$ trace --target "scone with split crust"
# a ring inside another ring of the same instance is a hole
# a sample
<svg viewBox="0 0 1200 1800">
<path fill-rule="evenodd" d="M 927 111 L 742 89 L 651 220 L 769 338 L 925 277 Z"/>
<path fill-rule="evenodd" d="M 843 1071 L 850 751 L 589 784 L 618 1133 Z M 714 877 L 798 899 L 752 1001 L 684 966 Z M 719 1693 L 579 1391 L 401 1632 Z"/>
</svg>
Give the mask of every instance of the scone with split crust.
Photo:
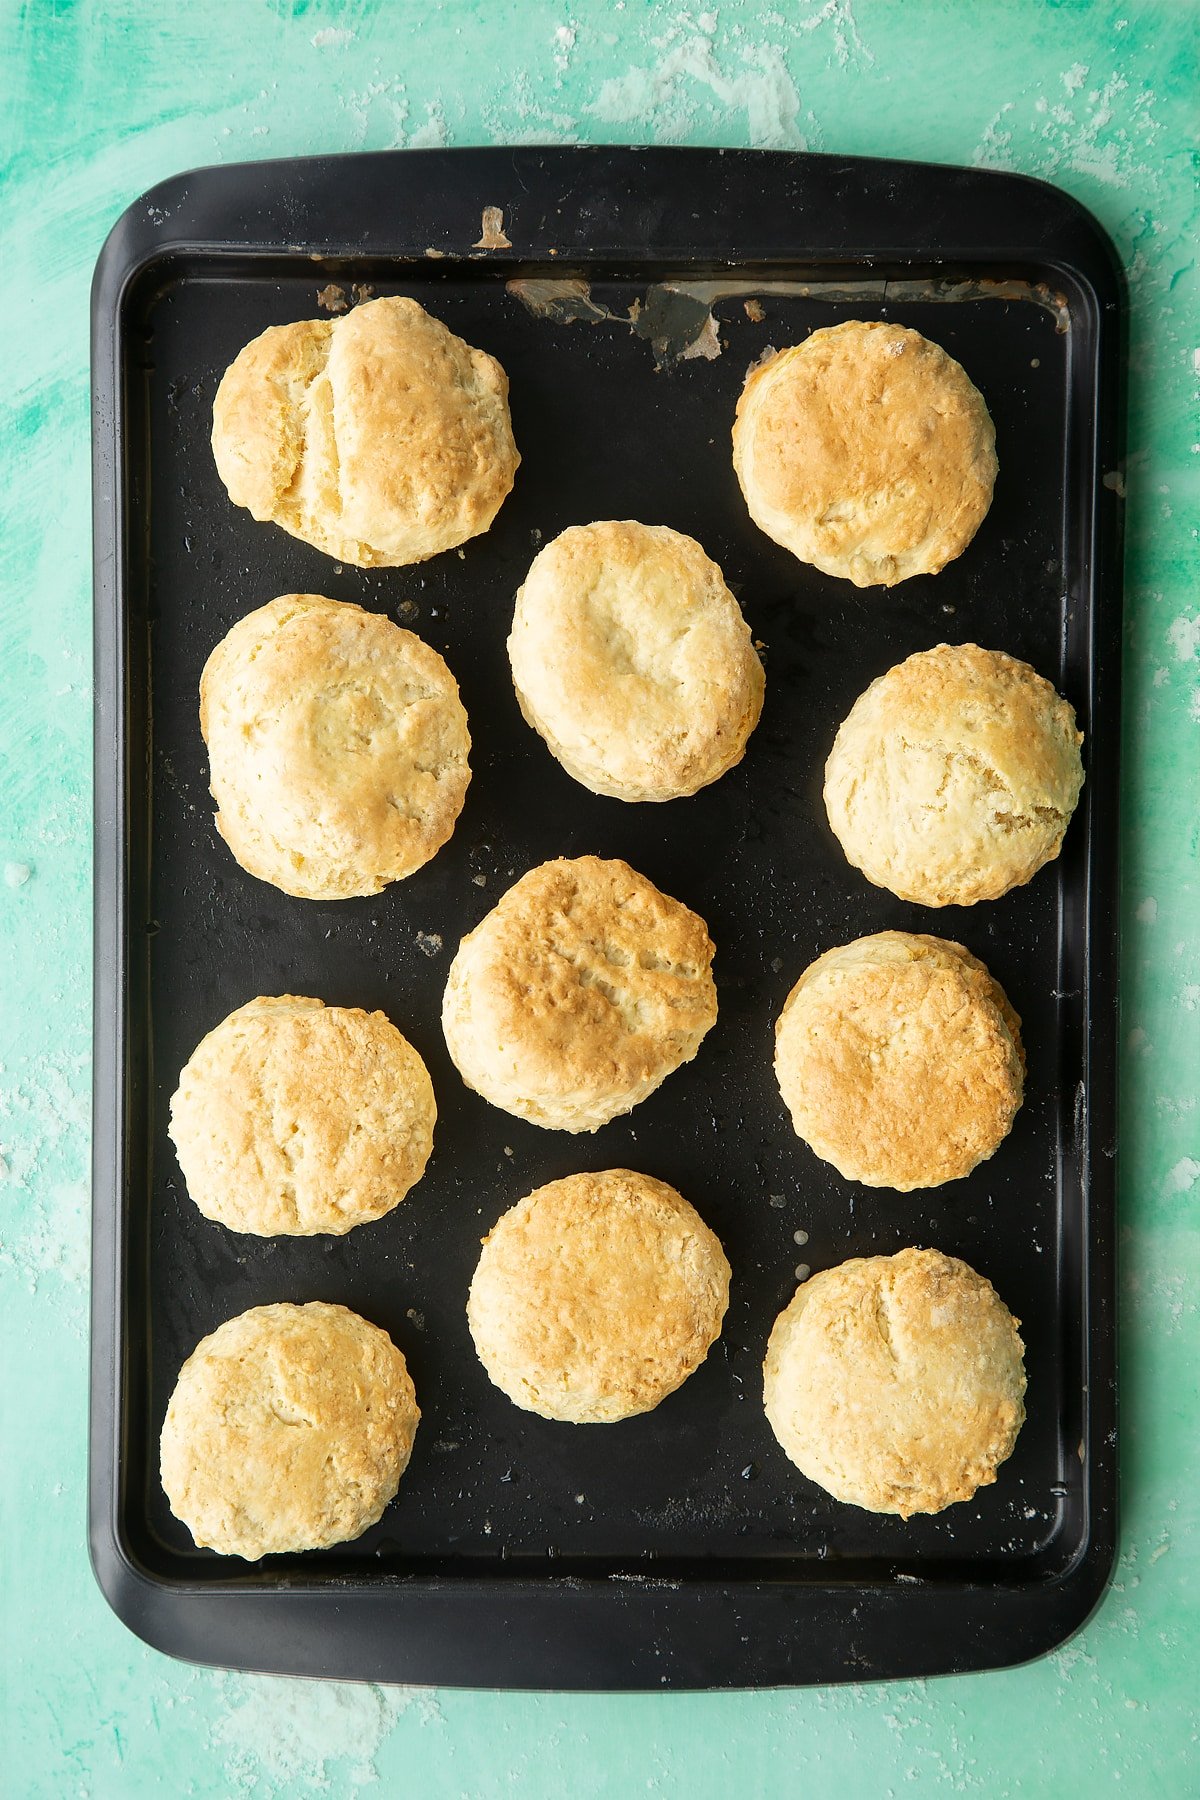
<svg viewBox="0 0 1200 1800">
<path fill-rule="evenodd" d="M 630 521 L 608 521 L 570 527 L 538 553 L 518 594 L 508 649 L 520 709 L 568 773 L 594 792 L 629 801 L 663 801 L 694 794 L 740 761 L 762 708 L 764 679 L 747 624 L 719 569 L 695 540 L 669 528 Z"/>
<path fill-rule="evenodd" d="M 197 1545 L 253 1561 L 266 1554 L 322 1548 L 358 1537 L 382 1516 L 408 1463 L 420 1414 L 404 1357 L 384 1331 L 342 1306 L 318 1303 L 262 1305 L 229 1320 L 201 1341 L 181 1369 L 161 1430 L 160 1476 L 173 1513 L 187 1526 Z"/>
<path fill-rule="evenodd" d="M 340 561 L 360 566 L 398 566 L 420 562 L 486 531 L 512 486 L 519 458 L 512 436 L 505 372 L 493 357 L 465 343 L 412 299 L 387 297 L 359 305 L 340 319 L 303 321 L 270 327 L 241 350 L 221 380 L 214 404 L 212 446 L 219 474 L 234 502 Z"/>
<path fill-rule="evenodd" d="M 210 654 L 200 685 L 200 727 L 209 751 L 211 789 L 218 806 L 215 825 L 247 872 L 299 897 L 329 900 L 372 894 L 420 869 L 451 836 L 470 781 L 468 724 L 454 677 L 436 650 L 386 618 L 320 595 L 284 595 L 240 619 Z"/>
<path fill-rule="evenodd" d="M 491 1380 L 519 1406 L 548 1418 L 575 1423 L 608 1423 L 651 1410 L 695 1371 L 719 1334 L 728 1299 L 730 1268 L 718 1239 L 675 1188 L 644 1174 L 617 1169 L 570 1176 L 537 1189 L 504 1214 L 487 1236 L 469 1292 L 468 1321 L 476 1349 Z"/>
<path fill-rule="evenodd" d="M 764 532 L 807 564 L 860 586 L 891 585 L 913 576 L 937 572 L 967 547 L 989 509 L 997 469 L 994 428 L 984 400 L 963 369 L 944 349 L 907 327 L 881 322 L 849 321 L 820 330 L 750 371 L 739 402 L 733 429 L 734 467 L 752 517 Z"/>
<path fill-rule="evenodd" d="M 171 1103 L 170 1130 L 189 1194 L 204 1215 L 232 1229 L 261 1236 L 340 1234 L 383 1216 L 401 1202 L 423 1173 L 432 1148 L 436 1108 L 430 1077 L 419 1054 L 382 1013 L 324 1005 L 320 1000 L 287 995 L 258 998 L 235 1010 L 201 1041 L 183 1070 Z"/>
<path fill-rule="evenodd" d="M 674 1070 L 693 1057 L 716 1017 L 717 999 L 711 972 L 713 946 L 703 921 L 623 862 L 586 856 L 548 862 L 523 875 L 461 944 L 451 967 L 443 1001 L 443 1025 L 448 1049 L 465 1082 L 493 1104 L 542 1126 L 575 1132 L 592 1131 L 644 1099 Z"/>
<path fill-rule="evenodd" d="M 826 764 L 824 795 L 829 822 L 849 861 L 877 885 L 926 906 L 964 905 L 998 897 L 1026 882 L 1058 853 L 1084 783 L 1079 733 L 1071 705 L 1028 664 L 1002 652 L 944 644 L 911 656 L 872 682 L 845 717 Z"/>
<path fill-rule="evenodd" d="M 997 1467 L 1010 1455 L 1024 1419 L 1026 1380 L 1018 1324 L 991 1285 L 965 1263 L 934 1250 L 907 1249 L 896 1255 L 850 1260 L 803 1282 L 771 1332 L 764 1368 L 764 1400 L 768 1421 L 788 1457 L 806 1476 L 842 1502 L 906 1518 L 970 1500 L 980 1487 L 995 1482 Z"/>
<path fill-rule="evenodd" d="M 776 1026 L 775 1068 L 780 1089 L 798 1135 L 847 1179 L 902 1191 L 935 1186 L 963 1177 L 993 1154 L 1008 1133 L 1023 1097 L 1024 1059 L 1017 1016 L 985 966 L 959 943 L 919 934 L 887 930 L 826 952 L 805 970 L 789 995 Z"/>
</svg>

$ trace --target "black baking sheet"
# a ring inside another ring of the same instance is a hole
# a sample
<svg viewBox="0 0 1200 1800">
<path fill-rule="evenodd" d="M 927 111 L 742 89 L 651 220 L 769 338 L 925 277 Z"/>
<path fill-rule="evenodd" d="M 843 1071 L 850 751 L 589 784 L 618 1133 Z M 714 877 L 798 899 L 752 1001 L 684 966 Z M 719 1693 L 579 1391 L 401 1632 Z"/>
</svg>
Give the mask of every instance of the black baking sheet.
<svg viewBox="0 0 1200 1800">
<path fill-rule="evenodd" d="M 805 156 L 681 151 L 526 150 L 392 154 L 195 172 L 157 189 L 122 218 L 99 264 L 94 300 L 97 599 L 97 965 L 92 1550 L 102 1586 L 125 1621 L 164 1650 L 236 1666 L 372 1678 L 551 1687 L 729 1686 L 926 1673 L 1012 1662 L 1052 1646 L 1084 1618 L 1106 1581 L 1115 1534 L 1112 1242 L 1115 758 L 1117 735 L 1120 289 L 1108 245 L 1087 215 L 1055 190 L 1005 175 Z M 289 898 L 241 871 L 215 833 L 196 708 L 200 668 L 216 642 L 243 613 L 287 591 L 315 591 L 385 612 L 441 649 L 460 683 L 474 738 L 472 787 L 453 839 L 429 866 L 375 898 L 326 905 Z M 328 284 L 412 296 L 507 368 L 521 471 L 488 535 L 418 568 L 369 572 L 343 567 L 231 506 L 207 444 L 216 382 L 241 345 L 270 324 L 316 315 Z M 586 1138 L 543 1132 L 464 1090 L 439 1033 L 440 995 L 456 944 L 519 874 L 545 857 L 619 855 L 704 916 L 715 941 L 720 1017 L 696 1058 L 631 1115 Z M 639 807 L 590 795 L 565 774 L 519 716 L 504 652 L 514 593 L 539 545 L 573 522 L 628 516 L 690 532 L 721 565 L 764 651 L 767 704 L 742 765 L 693 800 Z M 797 1272 L 917 1243 L 961 1256 L 989 1277 L 1024 1324 L 1029 1419 L 996 1485 L 939 1516 L 901 1521 L 836 1504 L 788 1463 L 761 1413 L 761 1355 Z M 993 507 L 967 552 L 938 576 L 862 592 L 799 564 L 751 525 L 732 472 L 728 428 L 749 363 L 848 317 L 886 318 L 920 329 L 964 363 L 995 418 L 1000 471 Z M 838 723 L 866 682 L 915 649 L 971 640 L 1027 658 L 1069 695 L 1085 732 L 1086 791 L 1059 862 L 998 903 L 934 911 L 903 904 L 847 866 L 823 819 L 821 770 Z M 201 1336 L 251 1304 L 316 1298 L 346 1303 L 388 1330 L 409 1359 L 423 1414 L 411 1467 L 381 1522 L 354 1544 L 250 1565 L 194 1549 L 157 1482 L 157 1433 L 179 1366 Z M 601 1429 L 567 1427 L 519 1411 L 489 1384 L 471 1348 L 463 1306 L 481 1235 L 533 1186 L 577 1169 L 624 1165 L 671 1180 L 724 1240 L 735 1277 L 723 1336 L 700 1371 L 652 1414 Z M 440 1113 L 429 1173 L 396 1212 L 341 1239 L 251 1239 L 204 1220 L 187 1197 L 165 1130 L 176 1075 L 201 1035 L 249 997 L 286 991 L 386 1011 L 429 1063 Z M 804 965 L 829 946 L 888 926 L 958 937 L 987 962 L 1024 1020 L 1028 1094 L 1009 1141 L 967 1181 L 904 1196 L 847 1184 L 794 1137 L 770 1069 L 774 1018 Z M 483 207 L 495 205 L 512 248 L 479 251 Z"/>
</svg>

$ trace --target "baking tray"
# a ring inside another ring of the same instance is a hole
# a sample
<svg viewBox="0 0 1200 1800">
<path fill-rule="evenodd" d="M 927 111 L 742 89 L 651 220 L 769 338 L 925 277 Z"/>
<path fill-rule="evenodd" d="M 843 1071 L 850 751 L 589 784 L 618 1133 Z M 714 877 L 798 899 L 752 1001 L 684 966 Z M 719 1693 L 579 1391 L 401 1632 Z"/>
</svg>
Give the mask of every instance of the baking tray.
<svg viewBox="0 0 1200 1800">
<path fill-rule="evenodd" d="M 93 292 L 97 720 L 95 1208 L 90 1506 L 93 1561 L 104 1593 L 129 1627 L 160 1649 L 201 1662 L 302 1674 L 504 1687 L 719 1687 L 910 1676 L 1011 1664 L 1051 1648 L 1080 1624 L 1104 1589 L 1115 1545 L 1114 961 L 1120 587 L 1122 287 L 1112 248 L 1089 215 L 1054 188 L 1007 174 L 809 155 L 681 150 L 526 148 L 351 156 L 203 170 L 163 183 L 122 216 L 102 253 Z M 474 780 L 454 838 L 427 868 L 375 898 L 330 905 L 294 900 L 244 874 L 215 835 L 195 699 L 204 658 L 237 617 L 296 589 L 360 602 L 413 627 L 447 654 L 471 717 Z M 346 569 L 230 505 L 207 445 L 215 384 L 240 346 L 265 327 L 366 292 L 410 294 L 507 368 L 522 468 L 487 537 L 415 569 Z M 447 1059 L 438 1024 L 441 989 L 457 939 L 533 863 L 585 851 L 624 858 L 705 916 L 716 942 L 720 1019 L 695 1060 L 627 1118 L 583 1139 L 539 1131 L 467 1093 Z M 514 593 L 537 546 L 572 522 L 610 517 L 662 522 L 695 535 L 723 567 L 765 651 L 767 704 L 743 764 L 695 799 L 655 808 L 594 797 L 570 780 L 519 717 L 504 652 Z M 761 1413 L 760 1367 L 769 1324 L 794 1290 L 796 1270 L 914 1244 L 938 1246 L 982 1270 L 1025 1323 L 1029 1419 L 995 1486 L 937 1516 L 901 1521 L 836 1504 L 786 1461 Z M 730 468 L 729 423 L 749 363 L 847 316 L 900 320 L 943 343 L 982 388 L 996 421 L 1000 469 L 993 507 L 968 551 L 938 576 L 864 593 L 798 563 L 751 525 Z M 821 769 L 837 724 L 868 680 L 918 648 L 971 638 L 1028 659 L 1068 693 L 1086 733 L 1087 787 L 1060 861 L 999 903 L 930 913 L 873 888 L 845 862 L 823 819 Z M 201 1336 L 252 1303 L 342 1301 L 385 1327 L 408 1356 L 424 1413 L 410 1470 L 381 1523 L 352 1545 L 250 1565 L 198 1550 L 169 1512 L 157 1478 L 157 1431 L 179 1366 Z M 696 1376 L 652 1414 L 590 1431 L 518 1411 L 486 1381 L 465 1328 L 464 1301 L 480 1238 L 516 1197 L 570 1170 L 630 1164 L 676 1183 L 720 1233 L 735 1272 L 724 1336 Z M 187 1198 L 165 1131 L 179 1068 L 203 1033 L 252 995 L 290 991 L 387 1011 L 429 1062 L 440 1110 L 429 1174 L 395 1213 L 342 1239 L 256 1241 L 207 1222 Z M 797 974 L 822 949 L 888 926 L 959 937 L 988 962 L 1026 1022 L 1028 1094 L 1009 1141 L 965 1182 L 904 1196 L 848 1185 L 794 1137 L 771 1074 L 772 1024 Z"/>
</svg>

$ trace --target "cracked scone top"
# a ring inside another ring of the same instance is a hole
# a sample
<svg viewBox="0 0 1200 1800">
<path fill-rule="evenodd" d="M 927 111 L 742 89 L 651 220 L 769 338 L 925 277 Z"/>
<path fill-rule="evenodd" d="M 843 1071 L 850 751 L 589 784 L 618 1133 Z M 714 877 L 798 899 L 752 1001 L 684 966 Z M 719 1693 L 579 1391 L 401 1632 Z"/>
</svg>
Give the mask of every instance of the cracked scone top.
<svg viewBox="0 0 1200 1800">
<path fill-rule="evenodd" d="M 294 896 L 328 900 L 373 894 L 422 867 L 451 836 L 470 781 L 468 724 L 454 678 L 438 651 L 389 620 L 348 603 L 302 594 L 282 596 L 242 618 L 210 654 L 200 684 L 200 725 L 208 749 L 217 828 L 243 869 Z"/>
<path fill-rule="evenodd" d="M 491 1380 L 519 1406 L 548 1418 L 575 1423 L 608 1423 L 653 1409 L 700 1366 L 720 1331 L 728 1300 L 730 1268 L 719 1241 L 690 1204 L 669 1184 L 631 1170 L 576 1174 L 539 1188 L 505 1213 L 485 1239 L 468 1298 L 468 1322 L 477 1351 Z"/>
<path fill-rule="evenodd" d="M 905 1518 L 969 1500 L 980 1487 L 995 1482 L 997 1467 L 1010 1455 L 1025 1416 L 1025 1374 L 1018 1325 L 989 1282 L 963 1262 L 934 1250 L 906 1249 L 896 1255 L 854 1259 L 815 1275 L 801 1285 L 771 1331 L 764 1367 L 764 1399 L 767 1418 L 786 1455 L 805 1475 L 840 1501 Z"/>
<path fill-rule="evenodd" d="M 872 881 L 902 898 L 929 906 L 961 905 L 998 897 L 1026 881 L 1057 856 L 1084 782 L 1078 731 L 1072 706 L 1027 664 L 1001 652 L 944 644 L 911 656 L 872 682 L 845 717 L 826 764 L 824 795 L 829 822 L 849 861 Z"/>
<path fill-rule="evenodd" d="M 568 528 L 537 554 L 518 594 L 508 649 L 520 709 L 568 773 L 594 792 L 629 801 L 663 801 L 693 794 L 739 762 L 762 709 L 763 670 L 740 609 L 717 566 L 695 540 L 669 528 L 630 521 L 603 521 Z"/>
<path fill-rule="evenodd" d="M 734 466 L 751 516 L 764 532 L 804 562 L 861 586 L 891 585 L 915 575 L 935 573 L 965 550 L 989 509 L 997 470 L 994 429 L 985 402 L 960 365 L 939 346 L 909 328 L 881 322 L 849 321 L 820 330 L 750 371 L 739 401 L 733 431 Z"/>
<path fill-rule="evenodd" d="M 592 1131 L 639 1103 L 694 1054 L 717 1016 L 717 997 L 711 973 L 713 946 L 703 921 L 622 861 L 586 856 L 543 863 L 520 878 L 461 944 L 449 972 L 442 1013 L 447 1048 L 465 1082 L 493 1104 L 542 1126 L 575 1132 Z"/>
<path fill-rule="evenodd" d="M 776 1025 L 775 1074 L 798 1136 L 850 1181 L 902 1191 L 935 1186 L 963 1177 L 993 1154 L 1008 1133 L 1023 1097 L 1024 1059 L 1017 1016 L 985 966 L 960 944 L 930 936 L 888 930 L 828 951 L 807 968 L 790 993 Z"/>
<path fill-rule="evenodd" d="M 160 1443 L 161 1480 L 173 1513 L 187 1526 L 197 1545 L 252 1560 L 268 1554 L 318 1549 L 357 1538 L 382 1516 L 408 1463 L 420 1414 L 405 1359 L 384 1331 L 340 1305 L 319 1303 L 262 1305 L 229 1320 L 203 1339 L 183 1365 L 166 1412 Z"/>
<path fill-rule="evenodd" d="M 203 1215 L 237 1231 L 262 1236 L 340 1234 L 383 1216 L 401 1202 L 422 1175 L 432 1149 L 436 1107 L 430 1078 L 420 1055 L 382 1013 L 324 1005 L 320 1000 L 287 995 L 257 998 L 235 1010 L 201 1041 L 186 1064 L 171 1102 L 169 1129 L 189 1193 Z"/>
<path fill-rule="evenodd" d="M 520 458 L 512 438 L 505 372 L 492 356 L 471 347 L 412 299 L 387 297 L 363 304 L 337 320 L 309 320 L 270 327 L 242 349 L 220 382 L 214 404 L 212 446 L 218 470 L 233 502 L 341 561 L 361 566 L 401 566 L 426 560 L 487 530 L 511 488 Z"/>
</svg>

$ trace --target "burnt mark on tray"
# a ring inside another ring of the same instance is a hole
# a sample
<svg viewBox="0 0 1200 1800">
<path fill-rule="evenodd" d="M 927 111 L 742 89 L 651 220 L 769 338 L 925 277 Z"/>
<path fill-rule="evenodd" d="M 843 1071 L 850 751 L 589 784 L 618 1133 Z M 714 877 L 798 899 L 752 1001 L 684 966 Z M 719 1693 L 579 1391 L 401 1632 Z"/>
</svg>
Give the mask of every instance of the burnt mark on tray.
<svg viewBox="0 0 1200 1800">
<path fill-rule="evenodd" d="M 535 317 L 567 325 L 582 320 L 592 324 L 614 324 L 649 342 L 657 367 L 695 358 L 714 359 L 722 353 L 718 323 L 707 298 L 694 292 L 695 284 L 656 284 L 647 289 L 644 297 L 633 301 L 626 312 L 614 312 L 593 297 L 589 283 L 581 277 L 515 278 L 506 283 L 507 291 L 520 300 Z"/>
<path fill-rule="evenodd" d="M 723 351 L 715 305 L 728 298 L 742 298 L 746 319 L 758 323 L 765 315 L 758 296 L 774 294 L 834 302 L 861 301 L 878 308 L 890 303 L 1008 301 L 1026 301 L 1050 312 L 1060 335 L 1071 329 L 1068 297 L 1039 281 L 974 279 L 877 279 L 837 283 L 778 280 L 726 279 L 668 282 L 653 285 L 624 312 L 611 310 L 593 296 L 590 283 L 580 275 L 555 277 L 517 277 L 506 282 L 506 289 L 536 317 L 560 324 L 617 324 L 649 342 L 657 368 L 696 358 L 715 359 Z"/>
</svg>

